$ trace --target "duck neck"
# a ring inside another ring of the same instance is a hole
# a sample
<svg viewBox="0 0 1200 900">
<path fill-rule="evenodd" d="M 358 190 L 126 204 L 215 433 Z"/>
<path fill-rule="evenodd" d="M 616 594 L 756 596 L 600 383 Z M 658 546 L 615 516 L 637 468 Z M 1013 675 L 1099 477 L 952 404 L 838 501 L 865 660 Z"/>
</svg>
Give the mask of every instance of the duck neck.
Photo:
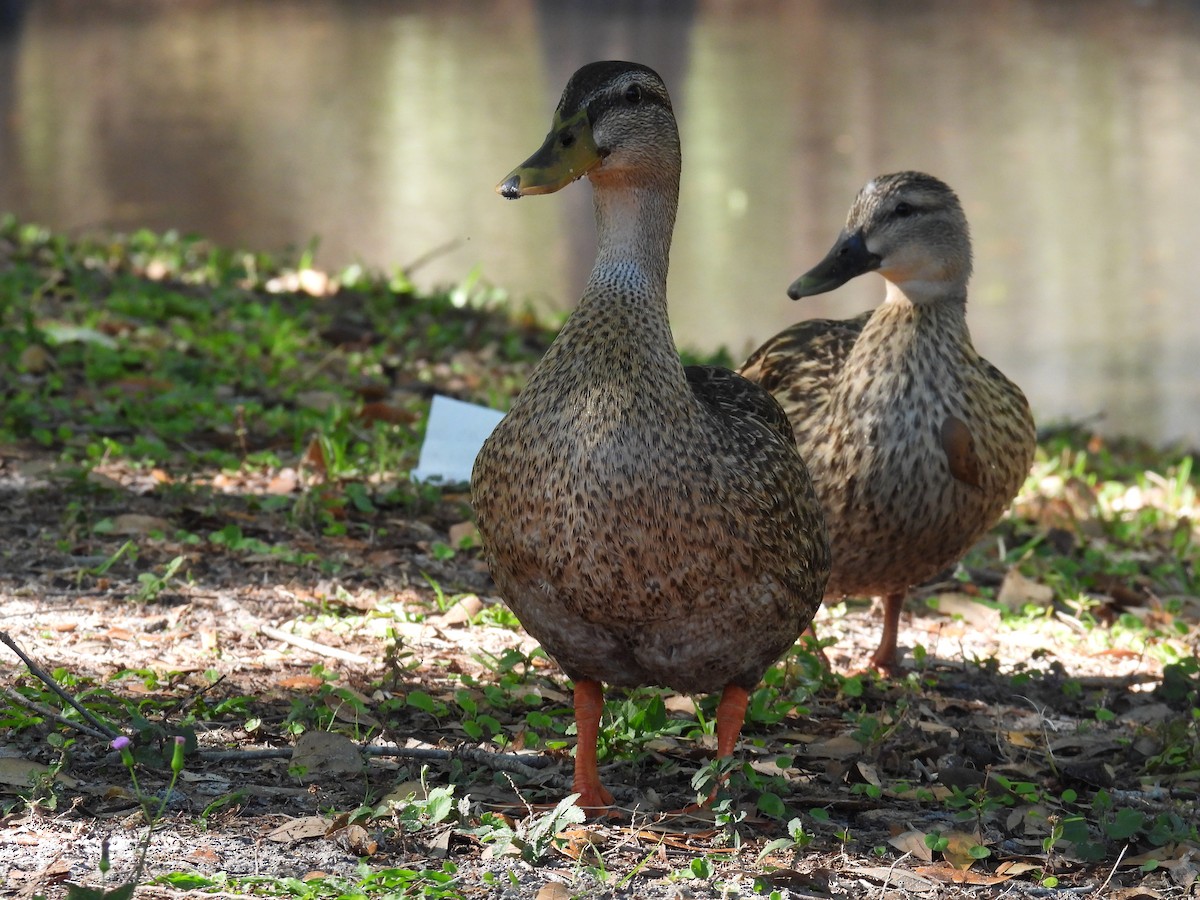
<svg viewBox="0 0 1200 900">
<path fill-rule="evenodd" d="M 912 305 L 918 308 L 928 306 L 941 306 L 961 308 L 964 312 L 967 298 L 967 283 L 955 280 L 911 278 L 900 283 L 885 278 L 886 286 L 885 303 L 896 303 L 900 305 Z"/>
<path fill-rule="evenodd" d="M 864 344 L 863 352 L 869 352 L 867 344 L 889 347 L 902 355 L 915 352 L 917 347 L 924 348 L 919 352 L 940 355 L 955 348 L 974 353 L 966 320 L 966 288 L 962 285 L 956 290 L 943 283 L 939 285 L 940 290 L 930 290 L 930 282 L 907 282 L 902 286 L 888 280 L 885 300 L 868 326 L 872 333 L 872 340 Z"/>
<path fill-rule="evenodd" d="M 653 307 L 666 322 L 666 288 L 670 248 L 678 201 L 678 179 L 671 184 L 611 184 L 595 181 L 594 208 L 598 234 L 598 252 L 583 301 L 598 293 L 603 293 L 605 304 L 626 299 L 640 307 Z"/>
</svg>

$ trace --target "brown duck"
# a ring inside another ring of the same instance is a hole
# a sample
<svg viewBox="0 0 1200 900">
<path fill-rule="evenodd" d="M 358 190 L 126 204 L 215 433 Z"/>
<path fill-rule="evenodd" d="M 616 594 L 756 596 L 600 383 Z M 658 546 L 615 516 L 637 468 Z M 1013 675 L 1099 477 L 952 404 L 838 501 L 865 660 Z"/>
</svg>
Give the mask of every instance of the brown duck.
<svg viewBox="0 0 1200 900">
<path fill-rule="evenodd" d="M 668 322 L 666 287 L 669 248 L 677 207 L 681 159 L 677 128 L 666 89 L 655 71 L 629 62 L 598 62 L 579 69 L 566 86 L 544 145 L 497 188 L 507 198 L 554 192 L 586 174 L 592 184 L 599 243 L 596 262 L 577 308 L 477 457 L 472 476 L 473 504 L 496 587 L 524 625 L 573 680 L 578 734 L 574 782 L 580 805 L 593 810 L 613 803 L 597 774 L 596 746 L 604 683 L 623 686 L 657 684 L 688 693 L 722 692 L 717 717 L 718 754 L 732 754 L 744 717 L 749 691 L 809 623 L 824 593 L 830 562 L 821 509 L 783 411 L 767 391 L 727 370 L 681 365 Z"/>
<path fill-rule="evenodd" d="M 782 331 L 751 355 L 739 372 L 771 391 L 787 412 L 826 513 L 834 564 L 825 596 L 883 595 L 884 630 L 871 664 L 885 672 L 896 665 L 898 619 L 907 590 L 957 561 L 996 522 L 1022 484 L 1032 463 L 1036 429 L 1022 390 L 974 350 L 966 322 L 967 285 L 972 265 L 968 225 L 958 198 L 944 182 L 923 173 L 902 172 L 872 179 L 859 193 L 837 242 L 823 261 L 789 287 L 793 300 L 833 290 L 860 274 L 876 271 L 887 281 L 884 302 L 877 309 L 848 320 L 808 320 Z"/>
</svg>

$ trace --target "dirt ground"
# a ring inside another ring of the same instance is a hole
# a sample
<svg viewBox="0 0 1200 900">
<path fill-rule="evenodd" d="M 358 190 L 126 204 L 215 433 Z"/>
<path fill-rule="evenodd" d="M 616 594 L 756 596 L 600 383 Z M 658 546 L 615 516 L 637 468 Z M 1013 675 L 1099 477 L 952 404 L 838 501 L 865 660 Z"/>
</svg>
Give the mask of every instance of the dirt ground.
<svg viewBox="0 0 1200 900">
<path fill-rule="evenodd" d="M 198 741 L 150 843 L 142 882 L 167 872 L 228 879 L 204 889 L 221 897 L 251 894 L 250 876 L 270 876 L 256 892 L 281 893 L 280 881 L 398 869 L 437 872 L 454 863 L 454 880 L 441 886 L 415 881 L 394 896 L 709 898 L 777 891 L 780 897 L 1196 897 L 1200 848 L 1186 839 L 1151 841 L 1100 836 L 1101 858 L 1084 862 L 1064 843 L 1047 854 L 1043 841 L 1064 811 L 1046 803 L 1016 803 L 997 777 L 1034 785 L 1043 797 L 1112 797 L 1116 806 L 1197 823 L 1195 773 L 1153 778 L 1150 765 L 1186 727 L 1187 705 L 1163 689 L 1161 654 L 1060 613 L 1016 629 L 971 594 L 971 584 L 1042 594 L 996 564 L 919 590 L 902 620 L 906 676 L 839 687 L 831 680 L 772 724 L 748 723 L 739 753 L 757 772 L 787 786 L 781 799 L 801 820 L 812 843 L 761 854 L 768 842 L 786 835 L 786 817 L 764 815 L 747 780 L 732 781 L 739 848 L 711 816 L 663 816 L 689 802 L 691 777 L 711 751 L 705 740 L 669 730 L 611 758 L 601 773 L 622 803 L 619 818 L 572 827 L 537 859 L 480 832 L 481 815 L 494 810 L 517 831 L 566 792 L 572 768 L 568 751 L 522 748 L 523 710 L 489 709 L 511 742 L 503 750 L 472 739 L 455 696 L 465 683 L 477 699 L 500 678 L 493 661 L 512 648 L 527 656 L 536 646 L 521 631 L 468 618 L 498 601 L 477 551 L 439 552 L 465 520 L 462 497 L 375 512 L 372 529 L 329 538 L 304 531 L 291 507 L 263 504 L 263 496 L 296 497 L 303 489 L 293 472 L 263 472 L 261 480 L 176 482 L 158 472 L 100 465 L 87 479 L 62 474 L 34 452 L 0 451 L 0 626 L 34 661 L 147 747 L 189 721 Z M 122 883 L 134 871 L 146 826 L 127 771 L 105 737 L 65 729 L 53 719 L 16 727 L 24 707 L 0 697 L 0 868 L 6 896 L 64 896 L 69 882 L 98 885 L 102 845 L 113 862 L 106 884 Z M 865 603 L 823 613 L 817 623 L 837 672 L 864 662 L 879 636 L 876 612 Z M 405 830 L 401 811 L 338 822 L 338 815 L 379 807 L 382 797 L 420 793 L 422 765 L 428 788 L 453 785 L 454 814 Z M 569 706 L 569 685 L 551 663 L 538 660 L 521 682 L 543 709 Z M 45 691 L 7 647 L 0 651 L 4 688 L 44 702 Z M 344 737 L 300 752 L 296 723 L 307 733 L 353 735 L 396 752 L 344 753 Z M 207 539 L 231 525 L 269 549 L 284 543 L 302 558 Z M 181 896 L 193 883 L 177 880 L 140 887 L 137 897 Z M 138 782 L 145 792 L 162 792 L 170 770 L 141 765 Z M 1180 617 L 1180 653 L 1195 652 L 1196 609 Z M 156 587 L 146 578 L 183 556 L 177 576 Z M 691 701 L 665 697 L 669 716 L 694 717 Z M 956 788 L 977 803 L 961 817 L 947 801 Z M 991 856 L 974 864 L 955 843 L 987 845 Z M 943 852 L 931 851 L 922 836 L 936 830 L 951 838 Z M 1148 620 L 1165 614 L 1150 601 L 1124 610 Z M 330 684 L 362 702 L 337 705 Z M 441 605 L 433 584 L 465 601 Z M 120 700 L 143 712 L 145 723 L 129 719 Z M 128 540 L 138 549 L 106 565 Z"/>
</svg>

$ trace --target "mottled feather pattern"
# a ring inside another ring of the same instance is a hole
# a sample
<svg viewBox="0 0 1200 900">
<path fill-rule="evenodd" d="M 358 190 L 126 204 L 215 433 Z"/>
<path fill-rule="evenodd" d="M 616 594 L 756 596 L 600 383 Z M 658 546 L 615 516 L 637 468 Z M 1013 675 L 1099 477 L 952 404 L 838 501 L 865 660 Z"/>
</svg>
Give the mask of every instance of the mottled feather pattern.
<svg viewBox="0 0 1200 900">
<path fill-rule="evenodd" d="M 655 332 L 638 309 L 610 301 L 580 307 L 476 462 L 475 505 L 498 586 L 525 626 L 574 679 L 585 677 L 620 685 L 663 684 L 685 692 L 712 692 L 732 682 L 751 688 L 814 615 L 829 564 L 825 527 L 804 466 L 771 396 L 731 373 L 696 370 L 687 381 L 671 345 L 648 340 Z M 755 403 L 743 408 L 732 398 L 758 390 Z"/>
<path fill-rule="evenodd" d="M 957 197 L 942 181 L 922 173 L 904 172 L 875 179 L 860 192 L 850 211 L 843 235 L 861 234 L 890 285 L 886 301 L 875 310 L 847 320 L 809 320 L 790 327 L 766 342 L 738 371 L 772 391 L 786 411 L 826 512 L 835 561 L 826 596 L 896 594 L 929 578 L 959 559 L 997 520 L 1021 486 L 1032 462 L 1036 437 L 1028 403 L 1018 387 L 974 351 L 966 321 L 966 286 L 971 270 L 969 231 Z"/>
<path fill-rule="evenodd" d="M 526 628 L 572 678 L 626 686 L 657 684 L 692 693 L 752 687 L 809 623 L 821 600 L 831 561 L 821 508 L 783 413 L 767 391 L 730 372 L 701 367 L 685 372 L 675 349 L 666 311 L 667 259 L 677 204 L 680 161 L 677 132 L 663 84 L 645 67 L 608 63 L 584 67 L 564 93 L 557 116 L 564 119 L 586 105 L 603 163 L 590 170 L 600 240 L 595 266 L 579 305 L 477 457 L 472 479 L 473 504 L 496 586 Z"/>
<path fill-rule="evenodd" d="M 816 319 L 803 321 L 782 331 L 770 339 L 751 356 L 738 371 L 746 378 L 760 384 L 774 395 L 792 421 L 819 421 L 825 414 L 833 386 L 864 326 L 874 311 L 869 311 L 856 317 L 845 320 Z"/>
<path fill-rule="evenodd" d="M 1013 383 L 982 361 L 970 345 L 961 308 L 882 306 L 863 331 L 845 365 L 824 419 L 792 417 L 798 441 L 823 501 L 836 554 L 828 591 L 831 596 L 880 594 L 901 591 L 932 576 L 961 557 L 995 522 L 1022 484 L 1032 462 L 1033 424 L 1024 396 Z M 970 431 L 981 466 L 978 488 L 954 478 L 942 441 L 943 424 L 949 415 L 960 419 Z"/>
</svg>

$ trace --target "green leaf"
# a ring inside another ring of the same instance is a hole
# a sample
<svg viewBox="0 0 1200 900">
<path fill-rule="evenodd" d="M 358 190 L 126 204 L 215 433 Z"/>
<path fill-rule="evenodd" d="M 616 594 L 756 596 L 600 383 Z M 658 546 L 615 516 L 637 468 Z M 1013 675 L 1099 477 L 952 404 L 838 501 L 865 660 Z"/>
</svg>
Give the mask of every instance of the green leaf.
<svg viewBox="0 0 1200 900">
<path fill-rule="evenodd" d="M 786 813 L 786 806 L 780 797 L 774 793 L 770 792 L 764 792 L 758 797 L 757 804 L 757 808 L 765 815 L 769 818 L 780 820 Z"/>
<path fill-rule="evenodd" d="M 407 705 L 430 714 L 432 714 L 435 708 L 433 699 L 427 692 L 417 690 L 409 692 L 406 699 Z"/>
<path fill-rule="evenodd" d="M 1105 825 L 1104 829 L 1105 833 L 1110 839 L 1118 841 L 1127 840 L 1142 830 L 1146 822 L 1145 814 L 1137 810 L 1127 808 L 1117 811 L 1113 821 Z"/>
</svg>

